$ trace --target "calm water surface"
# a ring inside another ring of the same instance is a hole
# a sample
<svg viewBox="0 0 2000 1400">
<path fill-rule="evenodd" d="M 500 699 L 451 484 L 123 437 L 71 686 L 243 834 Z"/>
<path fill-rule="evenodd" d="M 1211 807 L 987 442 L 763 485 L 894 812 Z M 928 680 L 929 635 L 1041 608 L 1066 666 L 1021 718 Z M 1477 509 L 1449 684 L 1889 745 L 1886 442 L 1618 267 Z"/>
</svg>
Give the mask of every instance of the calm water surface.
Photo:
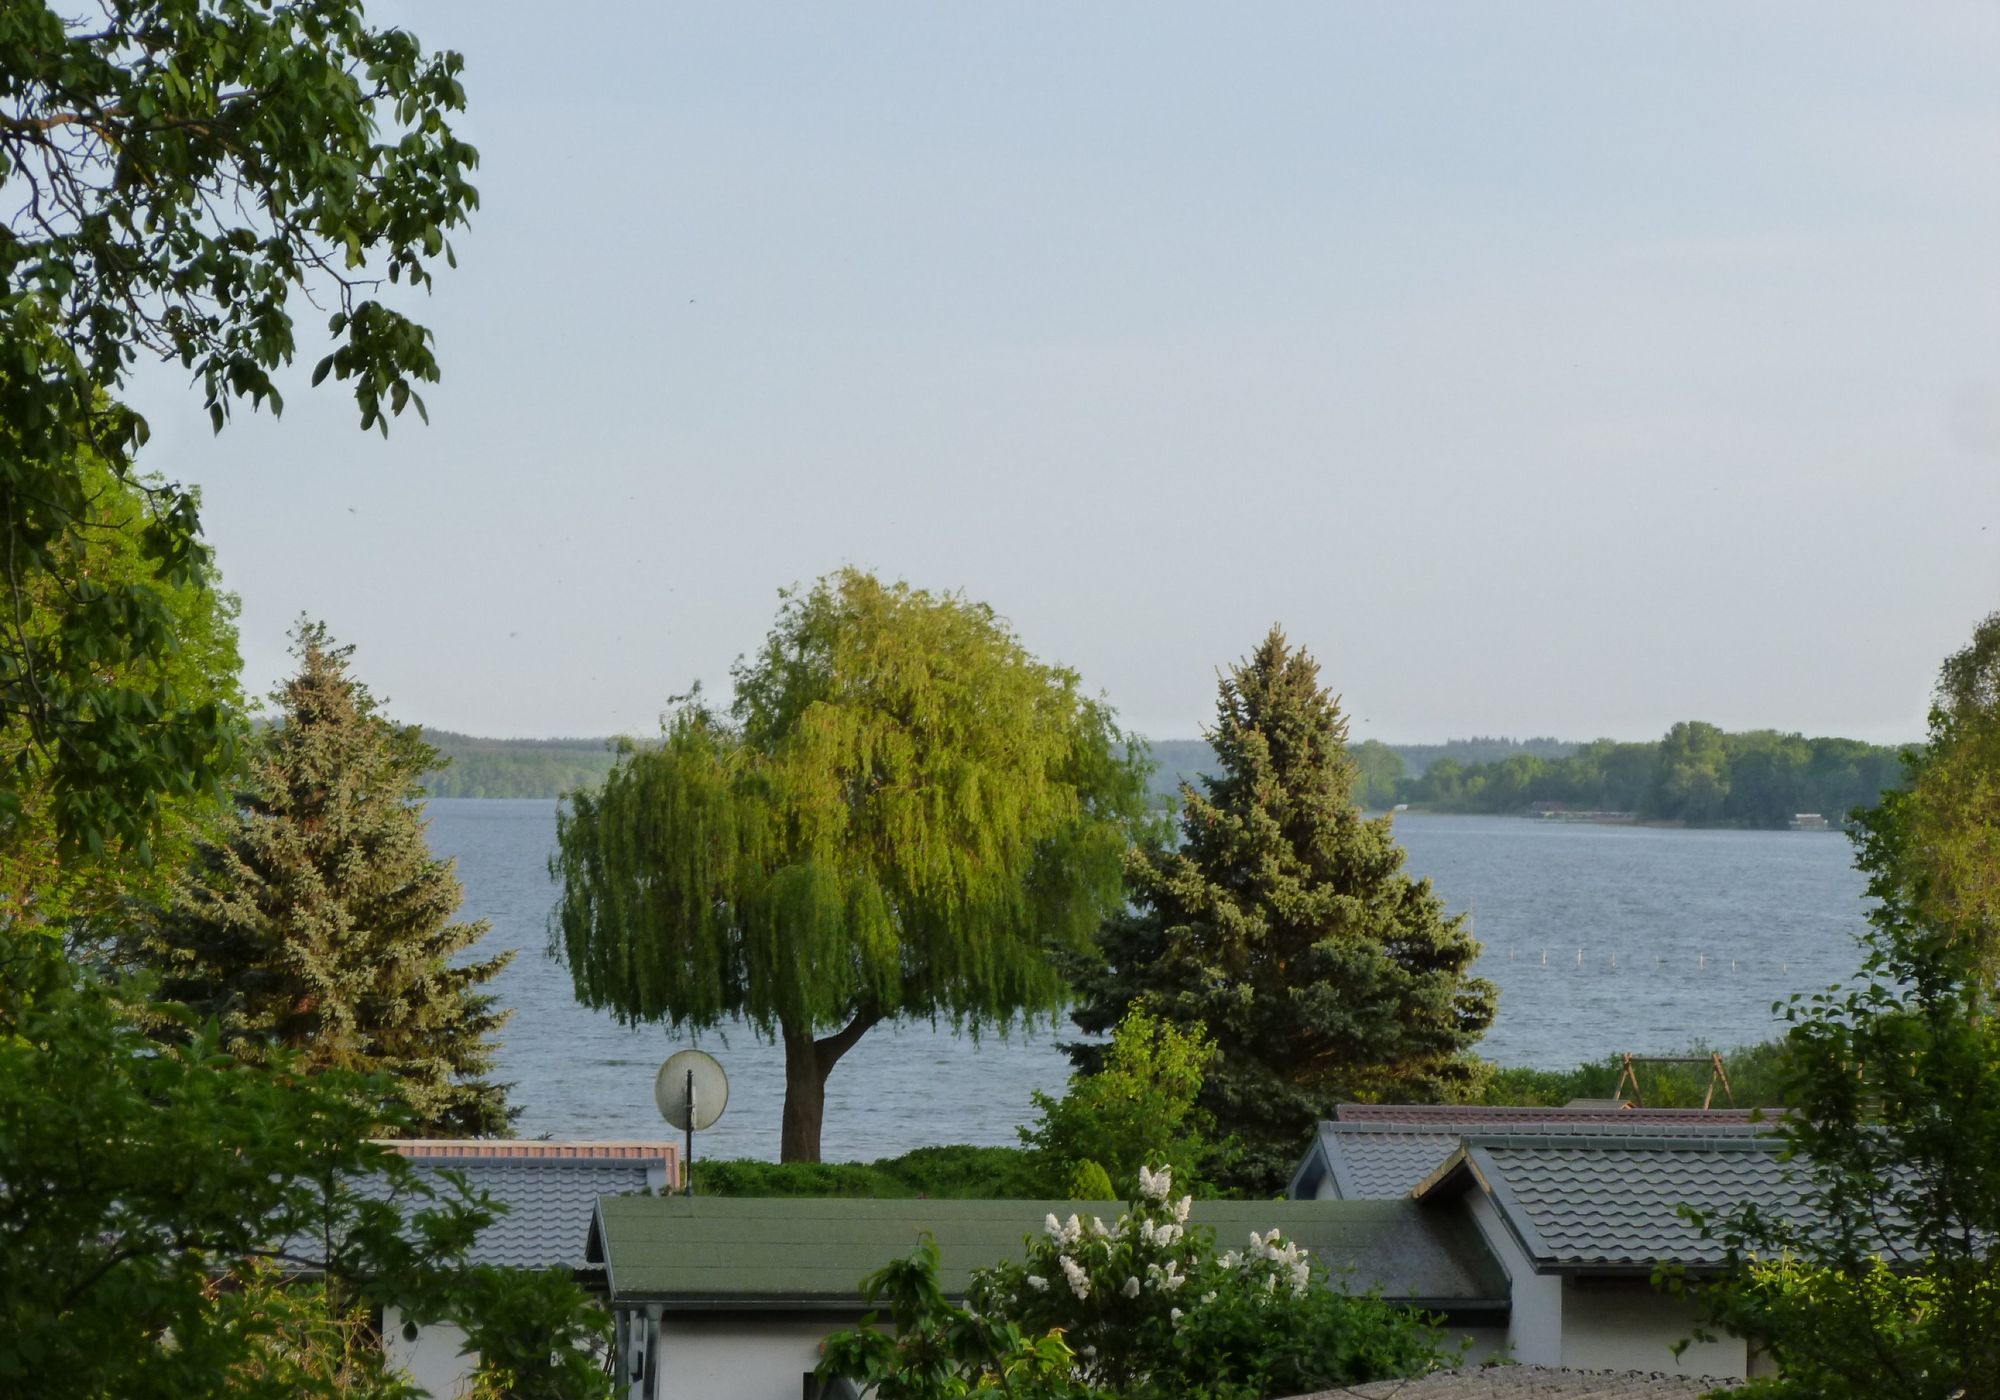
<svg viewBox="0 0 2000 1400">
<path fill-rule="evenodd" d="M 1772 1001 L 1843 980 L 1855 969 L 1863 887 L 1844 837 L 1826 833 L 1688 831 L 1543 823 L 1511 818 L 1403 816 L 1396 825 L 1413 872 L 1431 878 L 1451 909 L 1469 911 L 1485 951 L 1477 970 L 1501 987 L 1499 1014 L 1481 1052 L 1503 1063 L 1561 1069 L 1617 1050 L 1664 1053 L 1698 1040 L 1727 1047 L 1773 1034 Z M 554 891 L 545 867 L 554 841 L 554 801 L 442 799 L 428 803 L 432 847 L 459 862 L 467 916 L 492 921 L 485 947 L 519 950 L 495 989 L 514 1014 L 505 1029 L 500 1075 L 511 1082 L 524 1136 L 656 1138 L 664 1132 L 651 1098 L 653 1072 L 671 1050 L 695 1042 L 723 1060 L 732 1082 L 725 1118 L 696 1145 L 703 1155 L 776 1157 L 783 1084 L 781 1053 L 746 1030 L 675 1037 L 658 1026 L 631 1029 L 573 1002 L 567 970 L 544 954 Z M 1036 1089 L 1059 1093 L 1068 1067 L 1057 1046 L 1067 1027 L 969 1041 L 923 1024 L 874 1029 L 838 1066 L 828 1083 L 823 1149 L 828 1159 L 872 1159 L 933 1142 L 1012 1144 Z"/>
</svg>

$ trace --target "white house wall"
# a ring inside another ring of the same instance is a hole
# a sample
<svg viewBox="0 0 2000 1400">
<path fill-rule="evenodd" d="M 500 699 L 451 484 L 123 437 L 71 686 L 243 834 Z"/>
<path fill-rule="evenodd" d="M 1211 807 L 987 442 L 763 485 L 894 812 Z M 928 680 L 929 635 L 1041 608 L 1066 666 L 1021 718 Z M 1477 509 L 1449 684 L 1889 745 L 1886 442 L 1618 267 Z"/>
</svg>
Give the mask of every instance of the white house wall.
<svg viewBox="0 0 2000 1400">
<path fill-rule="evenodd" d="M 1490 1200 L 1482 1193 L 1473 1190 L 1462 1197 L 1480 1231 L 1510 1281 L 1509 1348 L 1515 1361 L 1530 1365 L 1557 1366 L 1564 1365 L 1563 1294 L 1561 1278 L 1536 1274 L 1530 1259 L 1516 1241 Z"/>
<path fill-rule="evenodd" d="M 804 1376 L 818 1365 L 822 1340 L 828 1335 L 851 1325 L 826 1321 L 775 1317 L 736 1321 L 703 1314 L 668 1315 L 662 1319 L 657 1360 L 659 1368 L 655 1400 L 801 1400 Z"/>
<path fill-rule="evenodd" d="M 1580 1369 L 1613 1369 L 1741 1379 L 1747 1374 L 1747 1354 L 1743 1339 L 1725 1336 L 1711 1342 L 1692 1341 L 1677 1357 L 1672 1348 L 1691 1337 L 1698 1322 L 1691 1301 L 1656 1289 L 1645 1278 L 1581 1279 L 1566 1281 L 1562 1299 L 1562 1365 Z"/>
<path fill-rule="evenodd" d="M 452 1324 L 438 1323 L 419 1326 L 414 1341 L 404 1336 L 405 1319 L 394 1306 L 384 1307 L 383 1332 L 385 1356 L 391 1368 L 400 1371 L 435 1400 L 458 1400 L 469 1390 L 478 1364 L 477 1354 L 465 1351 L 465 1332 Z"/>
</svg>

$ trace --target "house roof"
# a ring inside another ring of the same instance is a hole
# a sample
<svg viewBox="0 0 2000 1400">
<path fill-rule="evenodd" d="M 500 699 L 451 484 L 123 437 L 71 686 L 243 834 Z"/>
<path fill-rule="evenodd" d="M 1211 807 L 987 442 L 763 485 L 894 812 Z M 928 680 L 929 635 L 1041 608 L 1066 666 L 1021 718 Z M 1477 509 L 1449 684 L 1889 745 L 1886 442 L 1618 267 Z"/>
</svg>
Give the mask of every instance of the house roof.
<svg viewBox="0 0 2000 1400">
<path fill-rule="evenodd" d="M 1421 1203 L 1479 1190 L 1488 1197 L 1539 1273 L 1648 1272 L 1660 1265 L 1709 1268 L 1723 1261 L 1722 1244 L 1705 1238 L 1678 1212 L 1683 1205 L 1717 1215 L 1746 1203 L 1805 1224 L 1812 1218 L 1779 1155 L 1781 1143 L 1749 1134 L 1694 1136 L 1491 1134 L 1473 1136 L 1414 1191 Z"/>
<path fill-rule="evenodd" d="M 974 1269 L 1017 1257 L 1048 1213 L 1114 1219 L 1126 1209 L 1116 1202 L 640 1197 L 600 1199 L 585 1257 L 605 1269 L 613 1302 L 645 1301 L 688 1310 L 860 1309 L 860 1279 L 909 1252 L 927 1232 L 940 1248 L 940 1282 L 948 1295 L 963 1296 Z M 1356 1287 L 1380 1286 L 1386 1298 L 1452 1312 L 1505 1311 L 1508 1294 L 1505 1277 L 1470 1219 L 1421 1210 L 1412 1202 L 1200 1201 L 1193 1206 L 1192 1223 L 1212 1227 L 1224 1248 L 1274 1224 Z"/>
<path fill-rule="evenodd" d="M 569 1140 L 471 1138 L 467 1139 L 379 1139 L 378 1144 L 407 1157 L 431 1159 L 455 1158 L 486 1159 L 635 1160 L 646 1161 L 665 1173 L 665 1188 L 678 1187 L 680 1146 L 671 1142 L 636 1140 Z"/>
<path fill-rule="evenodd" d="M 1410 1123 L 1372 1120 L 1322 1122 L 1292 1178 L 1287 1195 L 1306 1200 L 1316 1195 L 1322 1182 L 1330 1181 L 1336 1199 L 1392 1199 L 1405 1196 L 1449 1158 L 1466 1135 L 1495 1131 L 1492 1121 L 1439 1118 Z M 1663 1124 L 1648 1117 L 1590 1116 L 1509 1121 L 1503 1125 L 1507 1133 L 1624 1137 L 1662 1134 Z M 1765 1125 L 1751 1123 L 1744 1117 L 1696 1113 L 1696 1119 L 1674 1123 L 1668 1130 L 1686 1134 L 1744 1136 L 1763 1131 Z"/>
<path fill-rule="evenodd" d="M 383 1144 L 411 1159 L 418 1177 L 441 1187 L 440 1172 L 461 1173 L 474 1190 L 484 1192 L 506 1208 L 479 1236 L 468 1256 L 472 1262 L 524 1268 L 585 1267 L 583 1246 L 598 1199 L 671 1189 L 677 1158 L 670 1145 L 621 1142 L 552 1142 L 399 1140 Z M 387 1183 L 378 1175 L 359 1185 L 361 1193 L 386 1199 Z"/>
<path fill-rule="evenodd" d="M 1411 1105 L 1342 1103 L 1336 1107 L 1337 1122 L 1392 1122 L 1406 1124 L 1441 1122 L 1483 1125 L 1488 1130 L 1523 1122 L 1551 1122 L 1578 1123 L 1590 1121 L 1646 1122 L 1662 1127 L 1730 1122 L 1749 1123 L 1755 1110 L 1746 1108 L 1698 1109 L 1586 1106 Z"/>
<path fill-rule="evenodd" d="M 1580 1370 L 1520 1365 L 1490 1365 L 1463 1370 L 1436 1372 L 1423 1378 L 1365 1383 L 1294 1400 L 1451 1400 L 1693 1400 L 1727 1383 L 1718 1379 L 1652 1372 Z"/>
</svg>

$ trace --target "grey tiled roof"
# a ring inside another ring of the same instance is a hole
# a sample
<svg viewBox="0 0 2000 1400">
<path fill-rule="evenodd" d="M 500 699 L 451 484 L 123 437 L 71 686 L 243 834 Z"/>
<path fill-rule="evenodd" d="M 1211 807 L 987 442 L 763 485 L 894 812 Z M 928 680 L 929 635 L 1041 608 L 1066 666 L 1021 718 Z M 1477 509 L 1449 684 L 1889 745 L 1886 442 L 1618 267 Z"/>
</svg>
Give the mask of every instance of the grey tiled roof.
<svg viewBox="0 0 2000 1400">
<path fill-rule="evenodd" d="M 1310 1198 L 1322 1178 L 1331 1178 L 1336 1199 L 1391 1199 L 1407 1195 L 1457 1150 L 1464 1136 L 1496 1131 L 1491 1121 L 1439 1118 L 1414 1124 L 1373 1120 L 1321 1122 L 1313 1145 L 1294 1176 L 1288 1194 Z M 1606 1136 L 1660 1135 L 1662 1126 L 1649 1118 L 1590 1116 L 1508 1122 L 1507 1133 Z M 1694 1120 L 1677 1125 L 1673 1131 L 1743 1137 L 1764 1130 L 1740 1115 L 1697 1114 Z"/>
<path fill-rule="evenodd" d="M 1494 1365 L 1459 1371 L 1438 1372 L 1419 1379 L 1368 1383 L 1295 1400 L 1332 1400 L 1358 1396 L 1363 1400 L 1693 1400 L 1726 1383 L 1716 1378 L 1624 1371 L 1573 1370 L 1521 1365 Z"/>
<path fill-rule="evenodd" d="M 1416 1190 L 1420 1201 L 1474 1189 L 1485 1191 L 1539 1272 L 1590 1271 L 1646 1271 L 1664 1263 L 1699 1268 L 1720 1263 L 1724 1251 L 1677 1213 L 1683 1204 L 1718 1216 L 1745 1202 L 1804 1223 L 1811 1220 L 1772 1139 L 1747 1136 L 1664 1137 L 1497 1134 L 1467 1137 L 1463 1148 Z"/>
<path fill-rule="evenodd" d="M 450 1190 L 438 1175 L 445 1170 L 462 1174 L 474 1191 L 484 1191 L 506 1208 L 479 1236 L 469 1256 L 471 1262 L 523 1268 L 585 1267 L 585 1245 L 598 1197 L 641 1194 L 663 1183 L 659 1162 L 633 1157 L 618 1158 L 546 1156 L 520 1157 L 415 1156 L 411 1154 L 416 1174 L 444 1195 Z M 386 1194 L 382 1177 L 374 1177 L 360 1187 L 361 1193 L 381 1198 Z"/>
<path fill-rule="evenodd" d="M 1579 1123 L 1588 1121 L 1647 1122 L 1676 1129 L 1687 1124 L 1733 1122 L 1748 1123 L 1754 1110 L 1733 1108 L 1705 1109 L 1566 1107 L 1475 1105 L 1410 1105 L 1341 1103 L 1336 1109 L 1337 1122 L 1391 1122 L 1407 1124 L 1442 1122 L 1482 1125 L 1485 1130 L 1496 1130 L 1524 1122 L 1556 1122 Z"/>
</svg>

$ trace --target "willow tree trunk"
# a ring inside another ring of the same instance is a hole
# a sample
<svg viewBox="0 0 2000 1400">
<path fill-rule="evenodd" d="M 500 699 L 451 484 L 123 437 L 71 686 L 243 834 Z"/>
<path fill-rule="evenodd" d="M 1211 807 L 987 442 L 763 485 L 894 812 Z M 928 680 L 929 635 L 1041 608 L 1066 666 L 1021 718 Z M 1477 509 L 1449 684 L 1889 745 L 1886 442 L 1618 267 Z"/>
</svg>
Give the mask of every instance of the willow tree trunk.
<svg viewBox="0 0 2000 1400">
<path fill-rule="evenodd" d="M 839 1059 L 883 1016 L 879 1010 L 865 1008 L 857 1012 L 847 1026 L 829 1036 L 815 1039 L 810 1032 L 786 1024 L 781 1028 L 785 1055 L 786 1089 L 781 1128 L 781 1162 L 818 1162 L 821 1158 L 821 1137 L 826 1079 Z"/>
</svg>

